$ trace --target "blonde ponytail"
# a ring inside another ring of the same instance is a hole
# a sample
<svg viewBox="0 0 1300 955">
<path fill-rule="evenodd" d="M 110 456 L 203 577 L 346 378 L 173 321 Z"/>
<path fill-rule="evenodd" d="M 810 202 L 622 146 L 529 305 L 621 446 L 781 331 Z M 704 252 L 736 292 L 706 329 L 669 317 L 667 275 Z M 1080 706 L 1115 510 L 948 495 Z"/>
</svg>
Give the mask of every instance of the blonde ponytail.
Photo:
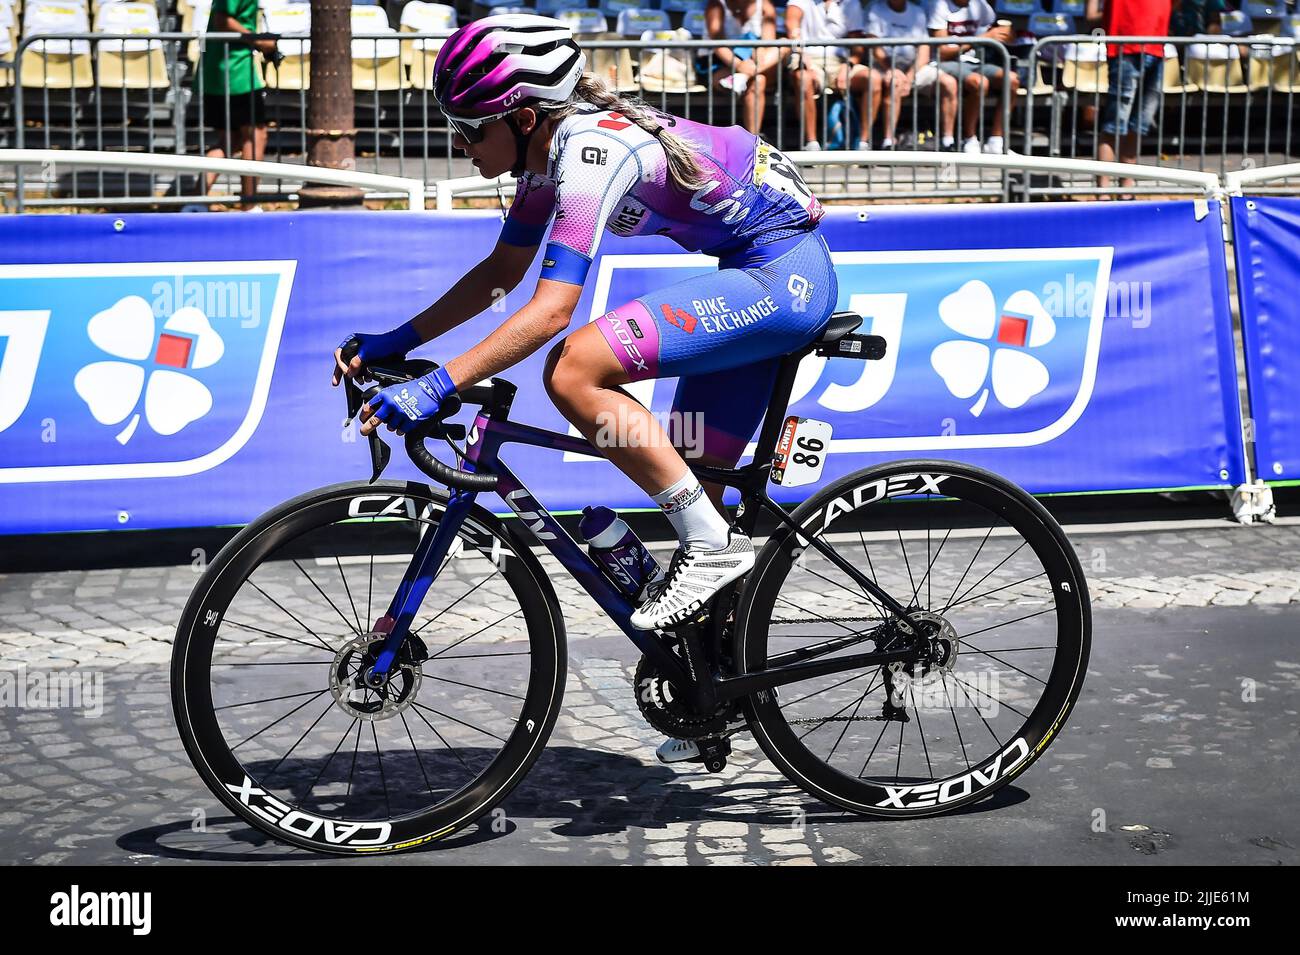
<svg viewBox="0 0 1300 955">
<path fill-rule="evenodd" d="M 674 133 L 658 119 L 658 113 L 638 99 L 623 97 L 598 76 L 588 72 L 582 75 L 568 103 L 559 105 L 558 109 L 546 110 L 547 114 L 559 119 L 571 114 L 579 104 L 588 103 L 605 110 L 617 112 L 643 130 L 656 137 L 664 150 L 667 159 L 669 179 L 678 189 L 687 192 L 695 192 L 708 185 L 709 180 L 698 160 L 695 147 L 682 137 Z"/>
</svg>

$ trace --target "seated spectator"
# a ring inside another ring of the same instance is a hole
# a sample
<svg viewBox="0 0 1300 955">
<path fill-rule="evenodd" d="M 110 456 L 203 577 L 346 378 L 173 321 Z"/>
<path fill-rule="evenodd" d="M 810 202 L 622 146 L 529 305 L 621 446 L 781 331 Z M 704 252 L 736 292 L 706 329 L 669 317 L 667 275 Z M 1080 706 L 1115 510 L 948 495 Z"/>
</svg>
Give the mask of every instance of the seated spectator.
<svg viewBox="0 0 1300 955">
<path fill-rule="evenodd" d="M 859 46 L 852 51 L 842 46 L 819 45 L 791 54 L 790 65 L 797 75 L 796 94 L 800 97 L 805 139 L 804 150 L 816 151 L 822 148 L 817 136 L 817 103 L 824 89 L 830 88 L 840 93 L 853 92 L 862 95 L 862 115 L 868 106 L 870 71 L 861 61 L 863 48 Z M 786 28 L 789 39 L 815 43 L 864 36 L 864 26 L 860 0 L 790 0 L 786 9 Z"/>
<path fill-rule="evenodd" d="M 941 97 L 941 120 L 945 148 L 954 148 L 953 128 L 955 120 L 957 82 L 952 76 L 940 73 L 931 62 L 931 47 L 924 45 L 896 44 L 871 48 L 873 76 L 870 107 L 867 112 L 859 149 L 870 149 L 870 133 L 885 92 L 889 93 L 889 107 L 884 124 L 881 149 L 894 149 L 897 122 L 902 100 L 913 90 L 938 83 Z M 926 13 L 920 5 L 906 0 L 872 0 L 866 11 L 865 32 L 869 38 L 928 38 Z"/>
<path fill-rule="evenodd" d="M 773 80 L 780 61 L 780 49 L 775 47 L 748 47 L 734 44 L 716 47 L 715 55 L 718 66 L 714 74 L 714 85 L 740 97 L 743 126 L 756 135 L 761 130 L 768 83 Z M 734 41 L 753 40 L 774 40 L 776 36 L 776 19 L 775 8 L 771 0 L 709 0 L 705 13 L 705 22 L 710 38 Z"/>
<path fill-rule="evenodd" d="M 980 153 L 981 147 L 977 132 L 983 106 L 991 99 L 994 104 L 990 135 L 983 147 L 983 152 L 1000 154 L 1005 152 L 1001 93 L 989 95 L 990 84 L 996 84 L 1000 92 L 1004 79 L 1004 68 L 991 56 L 995 51 L 962 41 L 973 37 L 987 37 L 1006 45 L 1013 40 L 1013 32 L 1007 21 L 996 21 L 993 9 L 986 0 L 934 0 L 929 23 L 931 34 L 936 37 L 953 37 L 959 41 L 939 47 L 940 70 L 954 77 L 963 89 L 962 148 L 965 153 Z M 1019 79 L 1013 71 L 1005 80 L 1010 94 L 1015 95 Z"/>
<path fill-rule="evenodd" d="M 1102 109 L 1101 137 L 1098 146 L 1098 160 L 1115 162 L 1117 144 L 1120 162 L 1137 163 L 1140 149 L 1140 138 L 1151 130 L 1162 103 L 1164 43 L 1109 43 L 1107 47 L 1108 87 Z M 1102 11 L 1102 0 L 1089 0 L 1087 16 L 1091 20 L 1101 16 L 1105 33 L 1109 36 L 1168 36 L 1171 9 L 1171 0 L 1108 0 Z M 1112 176 L 1099 176 L 1100 187 L 1112 185 Z M 1134 179 L 1124 176 L 1120 185 L 1132 187 Z"/>
</svg>

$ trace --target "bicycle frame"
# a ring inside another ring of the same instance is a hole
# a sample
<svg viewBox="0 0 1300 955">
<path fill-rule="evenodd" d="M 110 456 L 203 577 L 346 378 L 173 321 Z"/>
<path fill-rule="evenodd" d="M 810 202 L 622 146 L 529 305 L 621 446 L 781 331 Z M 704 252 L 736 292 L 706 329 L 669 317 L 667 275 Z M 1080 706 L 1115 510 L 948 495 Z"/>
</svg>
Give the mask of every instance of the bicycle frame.
<svg viewBox="0 0 1300 955">
<path fill-rule="evenodd" d="M 880 626 L 830 639 L 817 645 L 772 658 L 775 665 L 761 671 L 730 676 L 717 675 L 710 666 L 684 666 L 664 637 L 630 626 L 634 605 L 613 585 L 603 571 L 499 457 L 502 445 L 513 443 L 598 457 L 604 456 L 582 438 L 510 421 L 507 415 L 516 389 L 503 379 L 493 379 L 490 398 L 478 412 L 468 438 L 461 471 L 496 475 L 495 491 L 541 544 L 546 547 L 638 648 L 676 685 L 692 692 L 698 705 L 706 707 L 785 684 L 855 668 L 915 659 L 916 648 L 813 659 L 873 637 Z M 409 631 L 409 627 L 479 492 L 455 488 L 434 533 L 422 536 L 387 614 L 394 622 L 368 679 L 377 686 L 387 675 Z M 738 528 L 751 536 L 761 510 L 795 533 L 801 529 L 766 492 L 772 458 L 802 352 L 787 357 L 779 373 L 751 464 L 733 469 L 691 465 L 699 478 L 739 489 L 742 496 L 737 515 Z M 922 633 L 906 607 L 815 536 L 804 539 L 892 613 L 895 626 L 905 634 Z"/>
</svg>

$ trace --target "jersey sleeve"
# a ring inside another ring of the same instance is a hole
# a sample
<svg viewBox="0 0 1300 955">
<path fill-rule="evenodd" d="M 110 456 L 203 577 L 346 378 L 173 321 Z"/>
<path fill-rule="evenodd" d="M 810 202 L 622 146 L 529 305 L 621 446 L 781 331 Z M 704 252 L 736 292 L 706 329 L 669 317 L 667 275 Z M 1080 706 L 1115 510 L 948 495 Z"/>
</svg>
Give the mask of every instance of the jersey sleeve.
<svg viewBox="0 0 1300 955">
<path fill-rule="evenodd" d="M 601 233 L 612 213 L 642 177 L 642 160 L 637 150 L 615 133 L 596 128 L 578 131 L 568 136 L 562 145 L 555 175 L 555 222 L 544 254 L 541 278 L 579 285 L 584 283 Z"/>
<path fill-rule="evenodd" d="M 515 196 L 506 217 L 499 240 L 510 245 L 533 249 L 540 244 L 555 208 L 555 186 L 544 178 L 525 172 L 517 181 Z"/>
</svg>

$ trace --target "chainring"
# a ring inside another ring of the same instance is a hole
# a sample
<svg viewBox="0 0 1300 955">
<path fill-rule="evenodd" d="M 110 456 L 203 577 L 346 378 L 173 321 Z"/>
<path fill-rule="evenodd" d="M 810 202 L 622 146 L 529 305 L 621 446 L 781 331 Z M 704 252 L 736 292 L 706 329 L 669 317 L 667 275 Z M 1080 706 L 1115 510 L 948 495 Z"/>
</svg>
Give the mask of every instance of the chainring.
<svg viewBox="0 0 1300 955">
<path fill-rule="evenodd" d="M 682 701 L 678 700 L 674 685 L 663 676 L 644 654 L 638 663 L 634 677 L 634 690 L 638 707 L 643 716 L 652 727 L 667 736 L 679 739 L 701 740 L 725 735 L 739 717 L 737 703 L 721 703 L 712 715 L 704 716 L 695 713 Z"/>
</svg>

